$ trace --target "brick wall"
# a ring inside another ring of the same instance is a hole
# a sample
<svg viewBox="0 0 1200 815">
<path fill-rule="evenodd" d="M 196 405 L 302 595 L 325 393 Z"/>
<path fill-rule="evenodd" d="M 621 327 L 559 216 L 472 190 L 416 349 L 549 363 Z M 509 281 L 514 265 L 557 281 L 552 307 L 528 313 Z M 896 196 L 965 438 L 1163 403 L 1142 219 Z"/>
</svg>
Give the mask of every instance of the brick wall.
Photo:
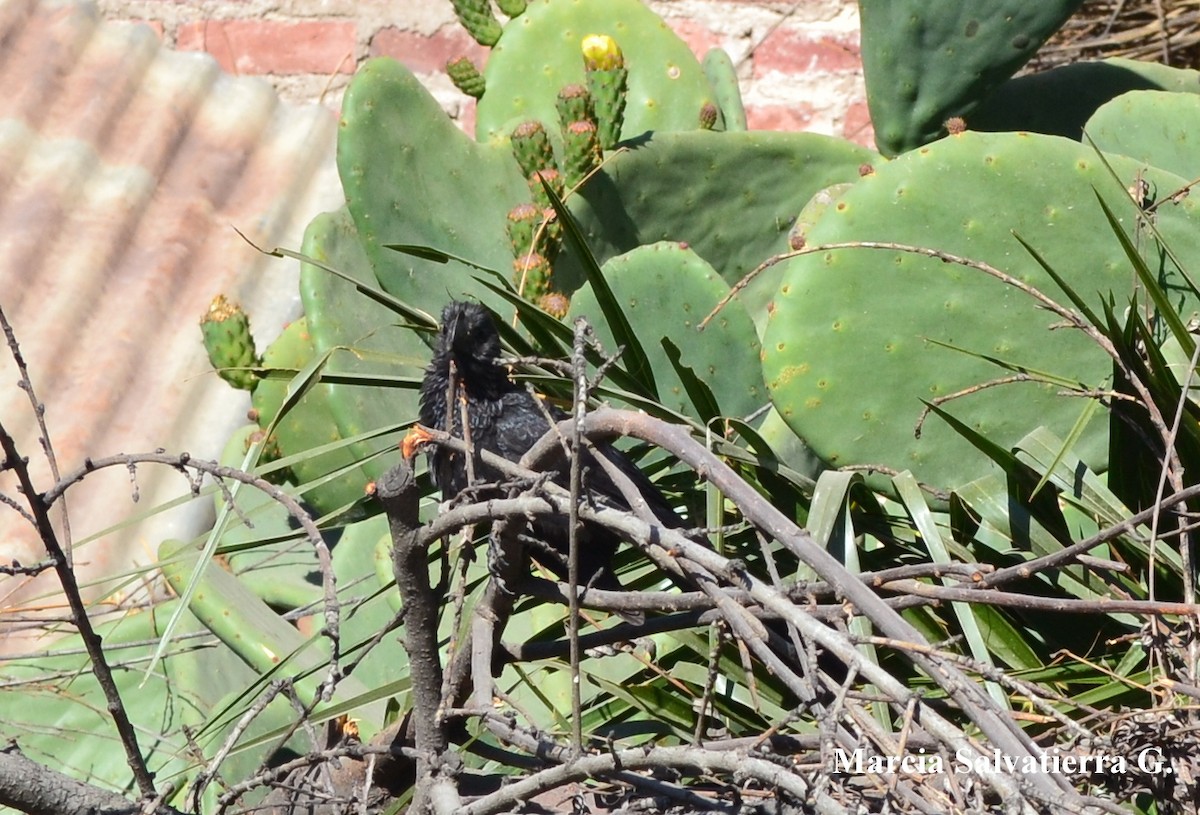
<svg viewBox="0 0 1200 815">
<path fill-rule="evenodd" d="M 166 44 L 181 50 L 207 50 L 230 74 L 263 76 L 273 83 L 285 99 L 297 102 L 320 102 L 336 110 L 344 87 L 358 64 L 371 56 L 390 55 L 406 63 L 466 128 L 473 122 L 473 102 L 455 90 L 441 69 L 447 59 L 465 53 L 480 59 L 484 53 L 456 23 L 448 0 L 98 0 L 101 13 L 107 19 L 145 22 L 154 28 Z M 700 56 L 711 46 L 725 47 L 739 67 L 751 128 L 815 131 L 871 144 L 871 131 L 864 100 L 858 42 L 857 10 L 853 0 L 652 0 L 648 3 Z"/>
</svg>

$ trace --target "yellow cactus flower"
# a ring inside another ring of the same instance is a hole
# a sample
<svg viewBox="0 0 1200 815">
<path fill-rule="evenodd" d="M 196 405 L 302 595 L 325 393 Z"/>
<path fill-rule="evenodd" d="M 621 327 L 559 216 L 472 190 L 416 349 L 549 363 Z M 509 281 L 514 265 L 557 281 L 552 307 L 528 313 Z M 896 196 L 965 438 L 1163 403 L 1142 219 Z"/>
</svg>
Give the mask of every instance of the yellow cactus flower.
<svg viewBox="0 0 1200 815">
<path fill-rule="evenodd" d="M 587 70 L 611 70 L 624 67 L 624 59 L 621 50 L 614 39 L 607 35 L 594 34 L 583 37 L 581 46 Z"/>
</svg>

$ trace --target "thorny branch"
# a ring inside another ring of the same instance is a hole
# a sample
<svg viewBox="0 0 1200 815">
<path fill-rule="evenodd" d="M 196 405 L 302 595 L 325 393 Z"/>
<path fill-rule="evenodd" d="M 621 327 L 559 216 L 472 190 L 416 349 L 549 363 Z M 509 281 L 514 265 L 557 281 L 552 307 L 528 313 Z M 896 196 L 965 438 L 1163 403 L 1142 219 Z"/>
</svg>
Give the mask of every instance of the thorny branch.
<svg viewBox="0 0 1200 815">
<path fill-rule="evenodd" d="M 765 611 L 796 626 L 803 636 L 836 655 L 901 709 L 922 706 L 921 727 L 954 751 L 976 749 L 956 726 L 919 702 L 919 698 L 872 662 L 864 660 L 849 641 L 820 622 L 775 587 L 762 583 L 735 564 L 676 532 L 607 507 L 578 507 L 581 518 L 590 523 L 605 523 L 639 545 L 663 569 L 690 573 L 732 628 L 803 699 L 804 684 L 786 664 L 771 664 L 779 658 L 765 645 L 766 635 L 745 607 L 746 598 L 735 600 L 733 592 L 742 592 Z M 714 482 L 748 519 L 799 555 L 804 562 L 813 567 L 837 597 L 847 600 L 893 640 L 919 646 L 923 642 L 868 585 L 896 590 L 911 588 L 895 580 L 866 581 L 850 573 L 813 543 L 805 533 L 779 514 L 683 431 L 641 415 L 601 409 L 587 416 L 586 429 L 593 440 L 626 433 L 662 446 Z M 483 451 L 483 459 L 490 467 L 538 488 L 513 498 L 459 506 L 433 520 L 422 532 L 430 540 L 486 518 L 525 518 L 567 512 L 570 494 L 526 470 Z M 960 706 L 1006 754 L 1041 754 L 1006 715 L 1001 715 L 968 676 L 936 650 L 925 646 L 908 649 L 909 657 L 950 694 Z M 1088 805 L 1061 780 L 989 777 L 988 781 L 1002 796 L 1016 801 L 1028 797 L 1075 812 Z M 1164 607 L 1151 603 L 1135 609 L 1142 613 L 1158 613 Z M 543 443 L 547 448 L 561 438 L 552 430 Z M 443 435 L 432 434 L 436 443 L 456 444 Z M 946 589 L 946 599 L 957 599 L 961 590 Z M 527 459 L 536 462 L 539 449 L 536 445 Z M 565 434 L 569 429 L 561 424 L 557 432 Z"/>
</svg>

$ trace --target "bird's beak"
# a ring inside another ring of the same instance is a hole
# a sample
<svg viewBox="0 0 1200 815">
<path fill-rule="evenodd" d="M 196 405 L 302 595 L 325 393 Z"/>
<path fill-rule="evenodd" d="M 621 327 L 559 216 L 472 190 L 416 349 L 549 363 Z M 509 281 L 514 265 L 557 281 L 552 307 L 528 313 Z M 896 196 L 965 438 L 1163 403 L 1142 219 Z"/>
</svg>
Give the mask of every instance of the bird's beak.
<svg viewBox="0 0 1200 815">
<path fill-rule="evenodd" d="M 456 311 L 449 324 L 445 328 L 449 349 L 456 349 L 464 337 L 464 314 L 460 311 Z"/>
</svg>

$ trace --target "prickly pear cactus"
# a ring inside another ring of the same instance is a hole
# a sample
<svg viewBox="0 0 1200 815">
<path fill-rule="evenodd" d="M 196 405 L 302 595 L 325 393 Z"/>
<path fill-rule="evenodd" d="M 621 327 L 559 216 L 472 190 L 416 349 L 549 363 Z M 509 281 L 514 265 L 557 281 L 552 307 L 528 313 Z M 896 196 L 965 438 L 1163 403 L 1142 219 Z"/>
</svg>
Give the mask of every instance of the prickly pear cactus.
<svg viewBox="0 0 1200 815">
<path fill-rule="evenodd" d="M 869 107 L 879 150 L 889 157 L 922 145 L 944 134 L 943 123 L 950 117 L 964 115 L 991 90 L 1015 73 L 1050 35 L 1077 9 L 1083 0 L 1044 0 L 1035 4 L 1020 0 L 860 0 L 862 54 Z"/>
<path fill-rule="evenodd" d="M 301 268 L 300 291 L 314 353 L 328 355 L 324 375 L 340 375 L 341 380 L 322 384 L 320 389 L 340 438 L 355 440 L 344 450 L 361 465 L 347 476 L 347 493 L 361 494 L 368 482 L 398 461 L 396 444 L 406 422 L 416 415 L 415 387 L 428 361 L 428 350 L 417 333 L 397 326 L 403 321 L 396 313 L 365 296 L 351 283 L 307 263 Z M 378 287 L 359 236 L 346 209 L 317 216 L 306 231 L 302 253 L 342 271 L 351 278 L 373 288 Z"/>
<path fill-rule="evenodd" d="M 177 601 L 171 599 L 152 610 L 130 611 L 97 627 L 114 667 L 114 678 L 152 772 L 160 778 L 185 778 L 200 767 L 181 728 L 191 727 L 210 757 L 232 725 L 218 721 L 212 715 L 227 694 L 247 687 L 256 676 L 227 649 L 195 637 L 205 631 L 194 616 L 185 613 L 179 631 L 193 636 L 170 647 L 156 671 L 144 671 Z M 124 752 L 114 748 L 116 734 L 102 689 L 92 674 L 81 638 L 74 634 L 44 645 L 45 654 L 24 656 L 8 655 L 0 664 L 0 678 L 9 692 L 0 695 L 0 737 L 11 743 L 19 742 L 22 754 L 110 790 L 128 790 L 134 785 Z M 267 749 L 247 749 L 223 768 L 226 778 L 246 777 L 266 757 Z"/>
<path fill-rule="evenodd" d="M 515 205 L 529 201 L 529 188 L 506 144 L 476 144 L 455 126 L 431 95 L 407 69 L 393 59 L 381 58 L 368 61 L 357 73 L 345 95 L 337 155 L 338 166 L 350 213 L 370 267 L 383 289 L 436 316 L 447 299 L 475 296 L 499 306 L 501 302 L 471 278 L 477 271 L 454 260 L 444 264 L 386 249 L 387 243 L 433 247 L 499 271 L 509 268 L 513 258 L 506 234 L 506 215 Z"/>
<path fill-rule="evenodd" d="M 343 437 L 331 412 L 326 385 L 317 384 L 281 417 L 276 427 L 275 437 L 282 457 L 299 456 L 288 466 L 296 482 L 302 485 L 317 481 L 333 473 L 340 474 L 306 492 L 304 496 L 320 514 L 343 510 L 364 499 L 363 489 L 369 478 L 358 469 L 356 457 L 344 446 L 316 455 L 301 455 L 314 448 L 341 441 Z M 301 370 L 313 358 L 313 346 L 306 319 L 302 318 L 289 325 L 264 354 L 263 367 Z M 260 426 L 265 428 L 275 419 L 284 404 L 289 384 L 287 379 L 266 379 L 259 383 L 252 396 L 252 403 L 257 413 Z"/>
<path fill-rule="evenodd" d="M 726 131 L 744 131 L 748 129 L 747 118 L 741 96 L 735 65 L 727 52 L 720 48 L 713 48 L 706 53 L 702 61 L 702 67 L 712 88 Z"/>
<path fill-rule="evenodd" d="M 717 133 L 696 131 L 660 134 L 635 150 L 611 156 L 598 175 L 567 203 L 586 231 L 589 247 L 602 261 L 640 246 L 663 240 L 685 242 L 719 272 L 731 286 L 769 257 L 788 250 L 787 234 L 800 210 L 816 192 L 832 184 L 857 180 L 861 164 L 880 160 L 876 153 L 850 143 L 814 134 L 761 132 Z M 775 287 L 776 273 L 762 274 L 742 295 L 747 312 L 760 315 Z M 570 291 L 582 284 L 582 274 L 575 259 L 569 255 L 560 260 L 554 272 L 563 290 Z"/>
<path fill-rule="evenodd" d="M 680 352 L 680 364 L 692 368 L 697 377 L 711 388 L 722 411 L 728 416 L 745 417 L 762 407 L 767 401 L 759 363 L 760 347 L 753 323 L 738 298 L 729 302 L 703 330 L 700 323 L 729 292 L 729 287 L 715 270 L 692 250 L 676 242 L 662 242 L 639 247 L 604 263 L 603 272 L 627 316 L 650 361 L 661 402 L 670 409 L 701 418 L 675 370 L 660 338 L 667 337 Z M 586 315 L 609 350 L 615 350 L 612 334 L 607 328 L 590 286 L 583 289 L 573 298 L 568 319 Z"/>
<path fill-rule="evenodd" d="M 1106 102 L 1132 90 L 1159 90 L 1200 94 L 1200 72 L 1133 60 L 1114 58 L 1101 61 L 1077 63 L 1013 79 L 1003 84 L 966 117 L 970 128 L 978 130 L 1000 131 L 1024 130 L 1080 140 L 1084 124 Z"/>
<path fill-rule="evenodd" d="M 1200 175 L 1200 106 L 1200 95 L 1161 91 L 1135 91 L 1124 94 L 1101 106 L 1085 126 L 1085 132 L 1099 149 L 1111 153 L 1118 153 L 1161 168 L 1190 179 Z M 1166 194 L 1173 191 L 1161 190 L 1157 194 Z"/>
<path fill-rule="evenodd" d="M 976 270 L 912 253 L 852 247 L 796 257 L 785 264 L 764 339 L 764 375 L 775 405 L 785 422 L 831 466 L 877 464 L 912 471 L 923 481 L 952 488 L 979 476 L 980 459 L 946 422 L 930 417 L 919 439 L 913 434 L 923 403 L 1012 374 L 977 354 L 1021 366 L 1019 370 L 1050 372 L 1087 387 L 1104 387 L 1112 372 L 1110 359 L 1079 331 L 1053 328 L 1061 319 L 1042 309 L 1027 295 Z M 1133 234 L 1136 211 L 1126 187 L 1141 173 L 1160 190 L 1180 189 L 1184 179 L 1119 156 L 1108 157 L 1120 180 L 1114 180 L 1092 148 L 1059 138 L 1022 134 L 963 133 L 881 165 L 847 191 L 806 234 L 808 246 L 857 241 L 891 242 L 933 248 L 992 264 L 1062 302 L 1069 302 L 1011 234 L 1018 233 L 1099 310 L 1099 298 L 1113 294 L 1120 310 L 1132 292 L 1132 271 L 1094 196 L 1099 191 Z M 1083 408 L 1079 400 L 1058 395 L 1063 386 L 1025 382 L 985 390 L 947 403 L 944 408 L 999 445 L 1010 445 L 1041 424 L 1065 438 Z M 1195 201 L 1181 200 L 1157 209 L 1157 228 L 1184 262 L 1200 258 Z M 1107 422 L 1101 417 L 1088 426 L 1075 451 L 1095 470 L 1106 468 Z M 1179 272 L 1163 260 L 1164 285 L 1179 284 Z M 1141 233 L 1139 244 L 1149 248 L 1151 237 Z M 948 350 L 940 342 L 968 352 Z"/>
<path fill-rule="evenodd" d="M 521 16 L 509 22 L 492 50 L 485 69 L 488 90 L 477 105 L 476 136 L 480 143 L 505 138 L 517 123 L 533 118 L 548 124 L 556 122 L 555 97 L 564 86 L 586 82 L 581 44 L 587 35 L 607 35 L 617 40 L 629 72 L 620 138 L 627 139 L 651 132 L 698 129 L 701 107 L 717 101 L 699 63 L 686 44 L 668 28 L 664 22 L 638 0 L 532 0 Z"/>
</svg>

